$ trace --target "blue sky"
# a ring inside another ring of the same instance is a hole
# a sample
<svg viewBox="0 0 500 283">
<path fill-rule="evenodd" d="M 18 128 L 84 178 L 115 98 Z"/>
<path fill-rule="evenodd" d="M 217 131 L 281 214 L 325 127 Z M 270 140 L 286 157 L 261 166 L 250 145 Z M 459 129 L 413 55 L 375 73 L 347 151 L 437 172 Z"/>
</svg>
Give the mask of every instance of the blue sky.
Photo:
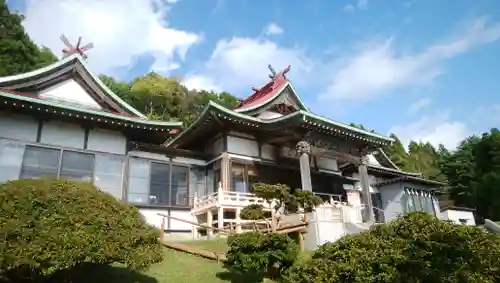
<svg viewBox="0 0 500 283">
<path fill-rule="evenodd" d="M 105 73 L 125 80 L 152 70 L 179 77 L 189 87 L 225 90 L 242 99 L 250 94 L 252 86 L 259 87 L 267 82 L 268 62 L 278 69 L 293 65 L 289 77 L 298 93 L 313 111 L 339 121 L 360 123 L 383 134 L 394 132 L 406 142 L 411 139 L 442 143 L 451 148 L 464 137 L 497 126 L 500 119 L 500 1 L 492 0 L 473 1 L 387 0 L 265 0 L 116 0 L 100 1 L 66 0 L 9 0 L 9 6 L 26 14 L 25 28 L 37 43 L 46 45 L 58 53 L 62 46 L 58 38 L 62 32 L 74 40 L 80 35 L 97 46 L 89 52 L 89 65 L 94 72 Z"/>
</svg>

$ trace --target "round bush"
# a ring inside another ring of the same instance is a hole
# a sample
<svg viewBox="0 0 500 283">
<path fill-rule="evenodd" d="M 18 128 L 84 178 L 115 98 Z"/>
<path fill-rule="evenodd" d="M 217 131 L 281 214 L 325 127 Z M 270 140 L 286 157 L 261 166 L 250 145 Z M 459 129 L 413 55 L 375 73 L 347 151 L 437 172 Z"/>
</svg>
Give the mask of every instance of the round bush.
<svg viewBox="0 0 500 283">
<path fill-rule="evenodd" d="M 228 244 L 230 249 L 227 255 L 227 260 L 225 263 L 225 267 L 233 271 L 250 276 L 256 279 L 270 278 L 271 279 L 280 277 L 285 271 L 293 265 L 299 253 L 299 247 L 285 234 L 272 233 L 264 234 L 256 232 L 249 232 L 245 233 L 231 235 L 228 239 Z"/>
<path fill-rule="evenodd" d="M 434 217 L 424 213 L 411 213 L 387 224 L 374 227 L 370 231 L 354 236 L 347 236 L 335 243 L 329 243 L 321 246 L 305 264 L 297 265 L 290 269 L 287 276 L 287 282 L 299 283 L 314 282 L 370 282 L 389 283 L 422 282 L 475 283 L 499 282 L 500 274 L 500 241 L 498 236 L 490 234 L 479 228 L 452 224 L 453 223 L 438 220 Z"/>
<path fill-rule="evenodd" d="M 162 260 L 162 249 L 158 241 L 159 231 L 148 225 L 135 207 L 123 203 L 112 196 L 97 189 L 90 184 L 61 180 L 41 179 L 39 180 L 23 180 L 13 181 L 0 185 L 0 236 L 3 240 L 0 244 L 0 277 L 46 275 L 87 263 L 107 264 L 115 262 L 122 263 L 131 268 L 140 269 Z"/>
</svg>

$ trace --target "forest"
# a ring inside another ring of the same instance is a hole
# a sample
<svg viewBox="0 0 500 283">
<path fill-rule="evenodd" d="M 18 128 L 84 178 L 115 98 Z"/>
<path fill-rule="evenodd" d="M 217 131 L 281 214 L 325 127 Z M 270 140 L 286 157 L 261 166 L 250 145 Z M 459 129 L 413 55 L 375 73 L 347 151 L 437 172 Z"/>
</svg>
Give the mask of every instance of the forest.
<svg viewBox="0 0 500 283">
<path fill-rule="evenodd" d="M 390 135 L 397 141 L 385 151 L 396 165 L 406 172 L 421 172 L 425 178 L 445 182 L 446 186 L 439 190 L 441 204 L 460 206 L 476 209 L 478 221 L 485 219 L 500 220 L 500 133 L 497 128 L 484 133 L 465 138 L 456 149 L 448 149 L 441 145 L 436 148 L 428 142 L 411 141 L 406 149 L 395 134 Z M 232 107 L 238 102 L 237 98 L 226 92 L 218 93 L 200 90 L 188 90 L 178 78 L 166 77 L 156 73 L 149 73 L 135 78 L 128 82 L 119 80 L 104 74 L 100 75 L 101 80 L 119 96 L 152 119 L 171 120 L 182 121 L 186 127 L 194 120 L 210 99 L 226 107 Z M 51 50 L 33 42 L 22 26 L 23 15 L 9 11 L 5 0 L 0 0 L 0 77 L 27 72 L 50 64 L 58 60 Z M 363 129 L 363 124 L 350 124 Z"/>
</svg>

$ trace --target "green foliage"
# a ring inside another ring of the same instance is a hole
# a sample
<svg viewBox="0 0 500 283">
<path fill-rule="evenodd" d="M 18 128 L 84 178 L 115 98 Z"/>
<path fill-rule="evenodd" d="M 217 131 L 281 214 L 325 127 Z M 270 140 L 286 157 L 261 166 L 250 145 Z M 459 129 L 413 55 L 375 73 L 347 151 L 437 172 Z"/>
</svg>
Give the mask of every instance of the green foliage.
<svg viewBox="0 0 500 283">
<path fill-rule="evenodd" d="M 245 233 L 232 235 L 228 239 L 228 244 L 230 249 L 227 255 L 227 260 L 225 263 L 225 267 L 232 271 L 249 275 L 259 279 L 267 278 L 271 279 L 280 277 L 288 269 L 294 264 L 299 254 L 299 246 L 291 240 L 286 234 L 271 233 L 265 234 L 254 232 Z"/>
<path fill-rule="evenodd" d="M 320 247 L 306 263 L 297 265 L 288 272 L 288 282 L 294 283 L 317 282 L 378 282 L 382 283 L 445 282 L 453 283 L 460 282 L 468 283 L 477 282 L 495 282 L 500 276 L 500 237 L 490 234 L 479 228 L 453 224 L 449 222 L 439 221 L 434 217 L 424 213 L 411 213 L 386 224 L 376 226 L 366 232 L 353 236 L 347 236 L 337 242 L 326 244 Z"/>
<path fill-rule="evenodd" d="M 312 212 L 315 206 L 322 203 L 322 199 L 310 192 L 297 189 L 293 191 L 286 185 L 282 184 L 275 184 L 255 183 L 252 188 L 252 192 L 258 197 L 265 199 L 269 203 L 276 202 L 274 209 L 277 210 L 283 207 L 286 213 L 296 213 L 301 207 L 306 212 Z"/>
<path fill-rule="evenodd" d="M 316 196 L 313 192 L 309 191 L 301 190 L 295 190 L 294 194 L 293 195 L 295 199 L 295 201 L 299 206 L 303 208 L 304 212 L 313 212 L 315 207 L 320 204 L 324 202 L 323 201 L 320 197 Z"/>
<path fill-rule="evenodd" d="M 244 220 L 259 220 L 264 219 L 271 216 L 269 212 L 264 210 L 263 206 L 259 204 L 252 204 L 243 208 L 240 213 L 240 218 Z"/>
<path fill-rule="evenodd" d="M 60 180 L 43 179 L 39 180 L 25 180 L 13 181 L 0 185 L 0 238 L 4 239 L 0 244 L 0 277 L 10 277 L 46 275 L 86 263 L 108 264 L 115 262 L 122 263 L 131 268 L 143 268 L 162 260 L 162 250 L 158 240 L 158 230 L 146 224 L 138 210 L 134 207 L 117 200 L 112 196 L 97 189 L 90 184 Z"/>
<path fill-rule="evenodd" d="M 29 37 L 25 32 L 22 23 L 23 17 L 19 14 L 10 12 L 5 1 L 1 0 L 0 5 L 0 77 L 12 75 L 27 72 L 49 64 L 55 62 L 56 58 L 48 48 L 39 48 Z"/>
</svg>

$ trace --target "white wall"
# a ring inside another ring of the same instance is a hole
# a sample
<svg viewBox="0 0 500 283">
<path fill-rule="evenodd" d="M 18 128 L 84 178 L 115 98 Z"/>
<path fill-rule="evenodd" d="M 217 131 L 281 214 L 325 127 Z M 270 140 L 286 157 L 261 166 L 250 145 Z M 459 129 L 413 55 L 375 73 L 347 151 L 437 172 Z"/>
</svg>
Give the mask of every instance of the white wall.
<svg viewBox="0 0 500 283">
<path fill-rule="evenodd" d="M 0 111 L 0 137 L 20 140 L 34 142 L 36 141 L 38 129 L 38 122 L 32 117 L 25 115 L 12 113 L 10 112 Z"/>
<path fill-rule="evenodd" d="M 267 144 L 263 144 L 261 148 L 261 154 L 263 159 L 274 160 L 275 160 L 279 151 L 279 148 L 276 146 L 271 145 Z"/>
<path fill-rule="evenodd" d="M 316 157 L 316 162 L 319 169 L 323 169 L 331 171 L 338 171 L 337 159 L 333 159 L 321 157 L 317 156 L 319 157 Z"/>
<path fill-rule="evenodd" d="M 465 225 L 470 226 L 474 226 L 476 225 L 475 221 L 474 214 L 472 211 L 468 211 L 455 209 L 448 209 L 442 212 L 441 211 L 442 219 L 446 220 L 450 220 L 457 224 L 462 224 L 459 219 L 462 219 L 467 220 L 466 221 Z"/>
<path fill-rule="evenodd" d="M 206 151 L 211 154 L 217 155 L 223 152 L 224 150 L 224 140 L 222 136 L 220 136 L 216 138 L 207 146 Z"/>
<path fill-rule="evenodd" d="M 72 79 L 69 79 L 56 85 L 41 91 L 40 91 L 39 95 L 41 98 L 68 102 L 83 105 L 89 107 L 100 109 L 102 108 L 87 92 L 79 83 Z"/>
<path fill-rule="evenodd" d="M 74 124 L 67 123 L 56 121 L 51 121 L 49 122 L 44 122 L 42 129 L 41 139 L 40 142 L 43 143 L 53 145 L 83 149 L 84 147 L 85 134 L 85 130 L 81 126 Z"/>
<path fill-rule="evenodd" d="M 259 151 L 258 144 L 256 141 L 244 138 L 236 137 L 232 136 L 228 136 L 227 139 L 228 145 L 227 150 L 228 148 L 228 152 L 238 154 L 255 157 L 259 157 Z"/>
<path fill-rule="evenodd" d="M 140 213 L 144 216 L 147 223 L 156 227 L 159 228 L 161 227 L 162 219 L 163 217 L 157 214 L 160 213 L 165 215 L 169 215 L 169 209 L 163 208 L 139 208 Z M 192 225 L 184 222 L 178 221 L 171 219 L 170 222 L 170 227 L 168 227 L 168 218 L 165 218 L 165 230 L 169 229 L 174 230 L 192 230 Z M 181 210 L 173 208 L 170 211 L 170 215 L 178 218 L 192 221 L 193 219 L 190 213 L 190 211 L 186 210 Z"/>
<path fill-rule="evenodd" d="M 126 154 L 127 139 L 123 134 L 119 132 L 96 128 L 89 131 L 89 134 L 87 144 L 87 149 L 95 151 L 111 153 L 120 154 Z"/>
</svg>

